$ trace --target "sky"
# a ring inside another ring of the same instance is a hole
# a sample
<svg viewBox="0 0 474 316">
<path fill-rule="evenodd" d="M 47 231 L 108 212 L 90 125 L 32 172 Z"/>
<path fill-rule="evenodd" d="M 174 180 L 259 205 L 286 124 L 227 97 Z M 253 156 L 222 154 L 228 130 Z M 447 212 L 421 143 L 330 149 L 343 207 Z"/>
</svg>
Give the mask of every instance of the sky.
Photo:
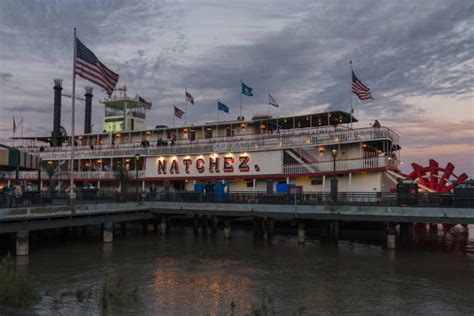
<svg viewBox="0 0 474 316">
<path fill-rule="evenodd" d="M 72 87 L 73 27 L 77 28 L 79 38 L 110 68 L 120 74 L 119 87 L 126 83 L 130 95 L 138 94 L 154 103 L 146 121 L 150 128 L 160 124 L 172 125 L 174 104 L 184 109 L 184 89 L 188 89 L 196 100 L 196 107 L 188 106 L 188 121 L 196 124 L 216 120 L 216 99 L 230 106 L 229 120 L 239 115 L 240 79 L 254 89 L 254 96 L 243 98 L 243 113 L 246 118 L 267 111 L 267 96 L 270 92 L 281 106 L 270 110 L 276 116 L 350 109 L 350 59 L 358 78 L 371 88 L 374 99 L 360 102 L 354 94 L 352 101 L 359 127 L 367 127 L 376 119 L 400 135 L 405 173 L 413 162 L 426 166 L 432 157 L 444 165 L 449 161 L 456 165 L 455 174 L 465 173 L 474 178 L 474 29 L 472 19 L 474 15 L 474 2 L 465 0 L 393 1 L 365 0 L 356 1 L 268 0 L 213 1 L 209 0 L 69 0 L 0 0 L 0 142 L 9 144 L 12 133 L 12 116 L 23 117 L 24 136 L 49 135 L 52 128 L 53 98 L 53 78 L 63 78 L 64 93 L 71 94 Z M 103 107 L 99 102 L 106 94 L 95 85 L 93 104 L 93 132 L 102 131 Z M 71 117 L 70 99 L 63 98 L 62 124 L 69 132 Z M 84 131 L 84 105 L 80 100 L 76 108 L 76 133 Z M 77 79 L 76 88 L 78 96 L 83 96 L 85 86 L 92 85 L 83 79 Z"/>
</svg>

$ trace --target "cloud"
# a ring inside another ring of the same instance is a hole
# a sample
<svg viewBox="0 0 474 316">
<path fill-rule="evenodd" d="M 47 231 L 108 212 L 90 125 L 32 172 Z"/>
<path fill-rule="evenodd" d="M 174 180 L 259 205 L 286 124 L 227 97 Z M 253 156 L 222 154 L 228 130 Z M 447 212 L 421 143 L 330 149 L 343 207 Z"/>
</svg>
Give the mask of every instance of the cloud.
<svg viewBox="0 0 474 316">
<path fill-rule="evenodd" d="M 3 81 L 7 81 L 9 80 L 14 76 L 10 73 L 8 73 L 0 72 L 0 80 Z"/>
</svg>

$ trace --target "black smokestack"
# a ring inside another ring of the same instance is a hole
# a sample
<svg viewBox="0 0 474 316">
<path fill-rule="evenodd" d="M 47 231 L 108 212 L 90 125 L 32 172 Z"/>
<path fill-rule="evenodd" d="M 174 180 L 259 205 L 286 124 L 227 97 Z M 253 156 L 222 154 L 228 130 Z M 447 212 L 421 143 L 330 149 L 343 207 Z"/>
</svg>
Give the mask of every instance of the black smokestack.
<svg viewBox="0 0 474 316">
<path fill-rule="evenodd" d="M 89 135 L 92 131 L 91 118 L 92 100 L 93 94 L 92 96 L 93 87 L 85 87 L 85 92 L 86 90 L 85 97 L 85 118 L 84 133 Z"/>
<path fill-rule="evenodd" d="M 62 145 L 61 128 L 61 99 L 62 83 L 63 79 L 55 78 L 54 81 L 54 88 L 53 86 L 54 92 L 54 115 L 53 128 L 51 145 L 56 147 Z"/>
</svg>

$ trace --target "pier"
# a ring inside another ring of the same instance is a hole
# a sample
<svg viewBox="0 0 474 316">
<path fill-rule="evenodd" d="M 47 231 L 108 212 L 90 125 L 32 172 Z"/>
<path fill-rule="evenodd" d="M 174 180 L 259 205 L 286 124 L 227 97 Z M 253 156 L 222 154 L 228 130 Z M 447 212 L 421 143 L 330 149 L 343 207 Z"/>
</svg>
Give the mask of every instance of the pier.
<svg viewBox="0 0 474 316">
<path fill-rule="evenodd" d="M 274 220 L 296 222 L 298 243 L 305 244 L 305 228 L 317 222 L 322 236 L 331 243 L 338 243 L 340 222 L 377 222 L 386 224 L 387 242 L 387 249 L 396 249 L 395 226 L 400 225 L 400 240 L 408 240 L 413 223 L 449 224 L 474 224 L 474 196 L 457 196 L 452 194 L 432 195 L 401 196 L 394 193 L 379 194 L 365 193 L 339 193 L 335 202 L 329 194 L 319 193 L 308 193 L 297 195 L 257 193 L 231 193 L 217 203 L 213 197 L 191 192 L 165 192 L 153 195 L 143 194 L 102 193 L 93 197 L 83 197 L 74 208 L 69 207 L 66 196 L 58 195 L 54 196 L 38 195 L 31 199 L 28 206 L 0 209 L 0 234 L 16 233 L 16 255 L 29 255 L 29 232 L 42 230 L 95 225 L 101 224 L 103 231 L 103 241 L 107 243 L 113 242 L 114 225 L 129 222 L 142 222 L 152 230 L 159 226 L 161 233 L 166 235 L 170 230 L 169 218 L 186 216 L 192 218 L 195 232 L 201 227 L 206 232 L 210 223 L 212 233 L 216 233 L 220 222 L 225 238 L 232 238 L 232 221 L 239 219 L 248 219 L 253 221 L 253 231 L 266 240 L 271 240 L 275 232 Z"/>
</svg>

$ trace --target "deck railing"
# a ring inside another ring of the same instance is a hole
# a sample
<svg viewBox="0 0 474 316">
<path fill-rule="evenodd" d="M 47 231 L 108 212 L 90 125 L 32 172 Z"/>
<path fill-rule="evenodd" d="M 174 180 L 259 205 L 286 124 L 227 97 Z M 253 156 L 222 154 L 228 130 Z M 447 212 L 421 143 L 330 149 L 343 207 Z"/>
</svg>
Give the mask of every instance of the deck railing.
<svg viewBox="0 0 474 316">
<path fill-rule="evenodd" d="M 364 158 L 340 160 L 336 160 L 335 172 L 362 170 L 384 168 L 396 169 L 399 166 L 397 161 L 387 157 L 372 157 L 368 158 Z M 334 172 L 334 161 L 325 161 L 323 162 L 296 164 L 287 164 L 283 165 L 283 174 L 304 174 Z"/>
<path fill-rule="evenodd" d="M 362 142 L 383 139 L 391 140 L 395 144 L 399 144 L 399 136 L 389 128 L 382 127 L 380 128 L 366 128 L 347 130 L 337 130 L 333 131 L 313 129 L 308 129 L 300 131 L 282 131 L 278 133 L 251 135 L 228 137 L 219 137 L 211 140 L 207 139 L 200 139 L 196 141 L 184 140 L 178 140 L 174 145 L 162 146 L 155 146 L 143 147 L 138 144 L 119 144 L 113 147 L 106 145 L 96 145 L 93 150 L 88 146 L 76 146 L 75 157 L 79 158 L 94 158 L 121 157 L 132 156 L 138 153 L 144 156 L 149 155 L 194 154 L 217 152 L 227 152 L 250 151 L 278 149 L 299 146 L 315 145 L 316 146 L 348 143 L 356 141 Z M 54 160 L 63 159 L 69 159 L 70 155 L 70 151 L 68 147 L 61 148 L 45 147 L 43 151 L 39 151 L 38 147 L 29 147 L 23 149 L 32 152 L 38 152 L 42 159 Z"/>
<path fill-rule="evenodd" d="M 79 172 L 75 172 L 73 177 L 77 180 L 86 180 L 90 179 L 109 180 L 115 179 L 116 172 L 112 171 L 83 171 Z M 38 177 L 38 171 L 22 171 L 18 174 L 20 179 L 27 179 L 36 180 Z M 137 177 L 141 179 L 145 177 L 145 170 L 138 170 L 138 172 L 134 171 L 127 171 L 128 178 L 132 180 Z M 59 172 L 54 174 L 52 178 L 54 180 L 65 180 L 70 179 L 70 172 Z M 5 178 L 10 179 L 15 179 L 15 172 L 9 172 L 5 174 Z M 42 171 L 42 180 L 46 180 L 48 179 L 45 173 Z"/>
<path fill-rule="evenodd" d="M 353 206 L 402 207 L 432 207 L 474 209 L 474 195 L 444 193 L 423 193 L 409 194 L 362 192 L 357 193 L 347 192 L 338 193 L 335 200 L 331 194 L 326 192 L 310 192 L 298 194 L 254 192 L 232 192 L 227 194 L 213 193 L 209 194 L 185 191 L 152 193 L 132 190 L 127 193 L 94 189 L 85 190 L 77 189 L 77 204 L 88 204 L 138 202 L 217 203 L 257 204 L 294 205 L 330 205 Z M 69 194 L 64 192 L 25 192 L 21 199 L 15 199 L 0 192 L 0 208 L 12 208 L 11 215 L 21 215 L 29 211 L 24 206 L 36 206 L 69 205 Z M 11 214 L 0 212 L 0 217 Z M 152 203 L 149 208 L 154 208 Z M 34 208 L 30 212 L 35 213 Z"/>
</svg>

